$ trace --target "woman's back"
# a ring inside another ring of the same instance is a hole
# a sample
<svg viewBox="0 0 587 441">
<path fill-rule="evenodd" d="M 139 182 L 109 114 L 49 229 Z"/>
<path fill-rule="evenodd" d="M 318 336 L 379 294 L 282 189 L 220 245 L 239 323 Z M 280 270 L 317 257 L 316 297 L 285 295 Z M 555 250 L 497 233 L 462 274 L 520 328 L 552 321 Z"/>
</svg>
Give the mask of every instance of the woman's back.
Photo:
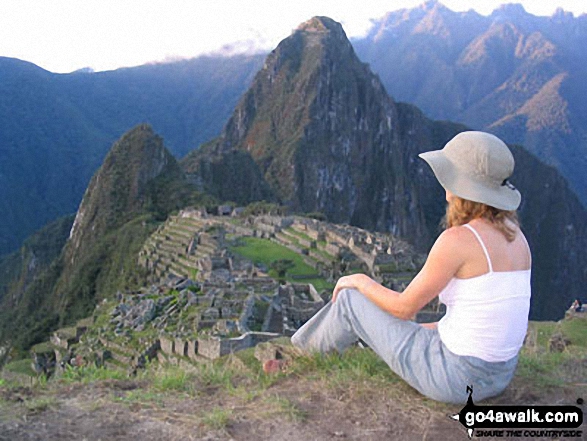
<svg viewBox="0 0 587 441">
<path fill-rule="evenodd" d="M 489 361 L 505 361 L 515 356 L 521 347 L 526 332 L 531 292 L 530 287 L 530 253 L 525 239 L 517 226 L 514 240 L 509 242 L 502 233 L 486 221 L 478 219 L 463 226 L 459 235 L 463 242 L 460 252 L 464 253 L 464 263 L 454 277 L 439 295 L 440 301 L 447 306 L 447 313 L 438 324 L 439 333 L 447 348 L 456 354 L 474 356 Z"/>
<path fill-rule="evenodd" d="M 531 259 L 528 244 L 522 232 L 515 224 L 509 225 L 516 233 L 513 241 L 509 242 L 501 231 L 484 219 L 475 219 L 468 223 L 474 230 L 470 230 L 465 227 L 457 227 L 462 229 L 458 239 L 462 241 L 462 249 L 464 263 L 455 275 L 456 278 L 465 279 L 479 276 L 490 272 L 490 266 L 493 272 L 525 271 L 530 269 Z M 487 256 L 482 248 L 486 248 Z M 475 231 L 479 236 L 475 236 Z"/>
</svg>

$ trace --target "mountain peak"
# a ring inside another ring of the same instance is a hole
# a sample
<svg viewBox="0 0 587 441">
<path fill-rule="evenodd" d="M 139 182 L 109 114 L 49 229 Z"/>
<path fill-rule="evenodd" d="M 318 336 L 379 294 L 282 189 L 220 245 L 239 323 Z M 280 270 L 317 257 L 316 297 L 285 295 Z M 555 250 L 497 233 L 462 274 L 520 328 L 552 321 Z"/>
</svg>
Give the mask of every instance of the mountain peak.
<svg viewBox="0 0 587 441">
<path fill-rule="evenodd" d="M 424 11 L 424 15 L 419 23 L 414 28 L 413 33 L 423 33 L 437 36 L 446 39 L 450 37 L 451 33 L 450 26 L 446 24 L 448 19 L 449 23 L 456 15 L 455 13 L 447 8 L 436 0 L 430 0 L 421 5 L 420 8 Z"/>
<path fill-rule="evenodd" d="M 435 11 L 450 11 L 450 10 L 437 0 L 428 0 L 421 4 L 420 7 L 423 10 L 428 12 Z"/>
<path fill-rule="evenodd" d="M 90 182 L 80 206 L 70 233 L 71 251 L 75 252 L 90 237 L 96 237 L 123 223 L 142 209 L 147 201 L 148 182 L 163 174 L 176 175 L 179 171 L 179 167 L 175 159 L 164 146 L 162 140 L 148 124 L 141 124 L 127 132 L 112 146 L 103 163 Z"/>
<path fill-rule="evenodd" d="M 526 17 L 524 16 L 530 15 L 525 9 L 522 4 L 516 3 L 510 3 L 506 4 L 503 4 L 492 12 L 491 17 L 494 18 L 506 18 L 508 19 Z"/>
<path fill-rule="evenodd" d="M 561 21 L 564 20 L 570 20 L 574 19 L 574 15 L 573 12 L 567 11 L 560 7 L 558 7 L 555 11 L 552 16 L 553 19 Z"/>
<path fill-rule="evenodd" d="M 302 23 L 297 27 L 296 31 L 301 31 L 314 33 L 337 32 L 344 32 L 342 27 L 339 23 L 328 17 L 320 16 L 316 16 Z"/>
<path fill-rule="evenodd" d="M 310 39 L 315 42 L 336 41 L 346 43 L 345 46 L 350 46 L 347 36 L 341 24 L 328 17 L 320 16 L 316 16 L 299 25 L 291 35 L 300 35 Z"/>
</svg>

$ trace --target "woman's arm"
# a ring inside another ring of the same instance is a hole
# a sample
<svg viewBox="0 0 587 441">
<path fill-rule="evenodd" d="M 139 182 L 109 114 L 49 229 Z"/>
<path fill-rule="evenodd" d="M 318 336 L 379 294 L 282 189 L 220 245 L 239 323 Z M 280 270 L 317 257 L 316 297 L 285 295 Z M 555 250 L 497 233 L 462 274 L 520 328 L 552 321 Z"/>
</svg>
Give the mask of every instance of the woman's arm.
<svg viewBox="0 0 587 441">
<path fill-rule="evenodd" d="M 438 295 L 456 273 L 464 261 L 462 250 L 462 232 L 460 227 L 445 230 L 439 237 L 433 246 L 423 268 L 402 293 L 389 289 L 363 274 L 358 274 L 341 277 L 334 288 L 332 301 L 336 301 L 339 290 L 346 288 L 355 288 L 383 310 L 390 313 L 399 318 L 407 320 L 412 318 L 417 312 Z"/>
</svg>

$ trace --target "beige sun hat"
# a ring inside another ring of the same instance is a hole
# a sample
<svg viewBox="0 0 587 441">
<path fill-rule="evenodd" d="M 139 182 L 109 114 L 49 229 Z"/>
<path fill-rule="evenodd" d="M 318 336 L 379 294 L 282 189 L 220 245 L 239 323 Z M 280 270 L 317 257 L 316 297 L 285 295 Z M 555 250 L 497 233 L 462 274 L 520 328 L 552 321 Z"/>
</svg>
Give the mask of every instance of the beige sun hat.
<svg viewBox="0 0 587 441">
<path fill-rule="evenodd" d="M 513 156 L 506 144 L 497 137 L 488 133 L 477 131 L 467 131 L 458 134 L 440 150 L 426 152 L 418 155 L 429 164 L 441 185 L 447 190 L 459 197 L 476 202 L 480 202 L 493 207 L 504 210 L 517 210 L 521 200 L 521 193 L 507 180 L 513 173 L 515 163 Z"/>
</svg>

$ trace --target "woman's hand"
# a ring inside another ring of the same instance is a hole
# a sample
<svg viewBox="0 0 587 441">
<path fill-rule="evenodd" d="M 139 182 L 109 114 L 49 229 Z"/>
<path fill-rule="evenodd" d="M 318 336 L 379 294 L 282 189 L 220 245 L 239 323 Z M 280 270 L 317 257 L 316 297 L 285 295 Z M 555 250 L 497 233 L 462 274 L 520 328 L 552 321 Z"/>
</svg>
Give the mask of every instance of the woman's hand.
<svg viewBox="0 0 587 441">
<path fill-rule="evenodd" d="M 377 282 L 364 274 L 354 274 L 352 275 L 344 276 L 338 279 L 337 283 L 333 291 L 332 302 L 336 301 L 338 294 L 341 290 L 346 288 L 355 289 L 363 293 L 370 286 L 368 285 L 377 284 Z"/>
</svg>

